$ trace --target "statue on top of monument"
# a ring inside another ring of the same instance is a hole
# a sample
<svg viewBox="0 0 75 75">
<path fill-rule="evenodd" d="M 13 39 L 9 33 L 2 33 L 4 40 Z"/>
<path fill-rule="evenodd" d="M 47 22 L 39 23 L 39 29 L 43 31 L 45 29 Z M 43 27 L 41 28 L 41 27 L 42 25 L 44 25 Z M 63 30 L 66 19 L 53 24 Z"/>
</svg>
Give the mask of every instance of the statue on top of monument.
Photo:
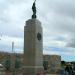
<svg viewBox="0 0 75 75">
<path fill-rule="evenodd" d="M 36 18 L 36 8 L 35 4 L 36 0 L 35 0 L 32 7 L 33 15 L 32 14 L 32 19 L 35 18 Z"/>
</svg>

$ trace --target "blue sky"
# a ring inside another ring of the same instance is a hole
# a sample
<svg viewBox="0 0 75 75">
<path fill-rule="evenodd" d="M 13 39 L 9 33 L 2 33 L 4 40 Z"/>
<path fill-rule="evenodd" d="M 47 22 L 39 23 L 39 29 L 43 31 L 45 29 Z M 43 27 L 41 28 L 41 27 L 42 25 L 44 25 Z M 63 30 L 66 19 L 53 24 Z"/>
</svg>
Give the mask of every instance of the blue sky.
<svg viewBox="0 0 75 75">
<path fill-rule="evenodd" d="M 75 1 L 73 0 L 38 0 L 36 1 L 37 13 L 37 19 L 38 19 L 42 22 L 43 32 L 43 53 L 46 54 L 50 54 L 48 55 L 54 54 L 61 55 L 62 59 L 62 60 L 71 61 L 75 61 Z M 23 52 L 23 42 L 25 21 L 31 18 L 32 12 L 31 8 L 34 1 L 35 0 L 0 0 L 0 36 L 1 34 L 0 39 L 1 37 L 0 44 L 0 51 L 11 52 L 12 50 L 12 43 L 14 40 L 14 51 L 18 53 Z"/>
</svg>

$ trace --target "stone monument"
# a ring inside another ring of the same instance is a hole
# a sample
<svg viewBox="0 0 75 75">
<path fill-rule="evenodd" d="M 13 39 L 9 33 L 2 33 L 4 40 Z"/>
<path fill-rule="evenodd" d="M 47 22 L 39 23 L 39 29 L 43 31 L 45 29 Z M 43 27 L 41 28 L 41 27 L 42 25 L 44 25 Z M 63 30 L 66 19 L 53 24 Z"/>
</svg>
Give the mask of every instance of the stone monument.
<svg viewBox="0 0 75 75">
<path fill-rule="evenodd" d="M 40 21 L 36 19 L 36 11 L 35 0 L 32 7 L 32 9 L 33 13 L 32 18 L 26 21 L 26 26 L 24 28 L 24 74 L 27 75 L 37 75 L 37 73 L 41 72 L 43 69 L 43 34 L 42 30 L 41 23 Z"/>
</svg>

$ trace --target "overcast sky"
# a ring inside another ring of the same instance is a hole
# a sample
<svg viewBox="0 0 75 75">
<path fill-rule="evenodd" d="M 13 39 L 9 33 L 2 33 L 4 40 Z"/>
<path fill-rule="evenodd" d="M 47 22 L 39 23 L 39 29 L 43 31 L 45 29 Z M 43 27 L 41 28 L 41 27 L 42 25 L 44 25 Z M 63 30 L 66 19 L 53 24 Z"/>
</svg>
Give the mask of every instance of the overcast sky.
<svg viewBox="0 0 75 75">
<path fill-rule="evenodd" d="M 37 19 L 38 19 L 42 22 L 43 32 L 43 53 L 46 54 L 54 54 L 61 55 L 62 59 L 62 60 L 71 61 L 75 61 L 75 0 L 38 0 L 36 1 L 37 15 Z M 0 44 L 0 49 L 1 51 L 10 52 L 12 51 L 12 43 L 14 40 L 14 51 L 17 52 L 21 52 L 22 54 L 23 50 L 23 37 L 24 31 L 25 21 L 31 18 L 32 12 L 31 7 L 32 9 L 32 5 L 34 1 L 35 0 L 0 0 L 0 36 L 1 34 L 0 39 L 1 37 Z"/>
</svg>

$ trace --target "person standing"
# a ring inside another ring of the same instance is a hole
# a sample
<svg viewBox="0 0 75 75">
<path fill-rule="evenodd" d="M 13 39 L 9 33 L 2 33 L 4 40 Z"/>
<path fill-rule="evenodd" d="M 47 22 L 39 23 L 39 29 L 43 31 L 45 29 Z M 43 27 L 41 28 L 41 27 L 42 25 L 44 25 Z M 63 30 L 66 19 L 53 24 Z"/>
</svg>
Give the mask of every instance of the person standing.
<svg viewBox="0 0 75 75">
<path fill-rule="evenodd" d="M 72 69 L 71 65 L 67 65 L 65 69 L 66 75 L 72 75 Z"/>
</svg>

